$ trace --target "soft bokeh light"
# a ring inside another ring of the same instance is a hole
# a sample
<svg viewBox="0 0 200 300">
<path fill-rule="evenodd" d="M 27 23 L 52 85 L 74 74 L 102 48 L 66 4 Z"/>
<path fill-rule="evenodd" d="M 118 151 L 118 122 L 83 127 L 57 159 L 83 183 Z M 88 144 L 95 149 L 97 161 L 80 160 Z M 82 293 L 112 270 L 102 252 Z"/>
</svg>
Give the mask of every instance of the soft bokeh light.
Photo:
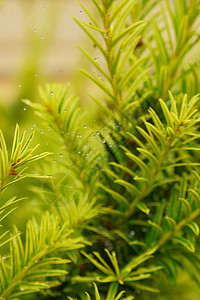
<svg viewBox="0 0 200 300">
<path fill-rule="evenodd" d="M 0 102 L 6 105 L 7 103 L 14 102 L 21 97 L 34 97 L 36 86 L 46 81 L 58 81 L 64 83 L 73 80 L 73 76 L 77 76 L 77 64 L 81 58 L 76 43 L 83 41 L 85 37 L 81 34 L 81 30 L 73 20 L 72 15 L 79 17 L 81 13 L 80 8 L 76 1 L 70 0 L 65 1 L 61 0 L 56 1 L 52 0 L 47 1 L 43 0 L 26 1 L 22 0 L 6 0 L 1 3 L 0 12 L 0 85 Z"/>
</svg>

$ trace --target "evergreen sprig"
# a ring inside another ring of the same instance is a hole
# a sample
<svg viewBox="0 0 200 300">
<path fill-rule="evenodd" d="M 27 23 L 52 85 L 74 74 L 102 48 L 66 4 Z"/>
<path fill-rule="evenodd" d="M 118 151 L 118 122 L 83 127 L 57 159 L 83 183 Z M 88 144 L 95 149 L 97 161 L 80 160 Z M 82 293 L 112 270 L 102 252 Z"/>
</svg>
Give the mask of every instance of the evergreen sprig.
<svg viewBox="0 0 200 300">
<path fill-rule="evenodd" d="M 22 169 L 21 167 L 28 163 L 35 161 L 45 157 L 50 154 L 46 152 L 39 154 L 34 154 L 35 151 L 39 145 L 39 144 L 33 148 L 29 148 L 34 135 L 33 132 L 26 140 L 25 136 L 26 132 L 24 132 L 20 135 L 19 125 L 16 125 L 11 153 L 8 152 L 5 140 L 2 131 L 0 131 L 0 193 L 4 192 L 8 187 L 10 185 L 26 177 L 30 177 L 31 175 L 24 172 L 26 168 Z"/>
<path fill-rule="evenodd" d="M 133 97 L 136 96 L 138 86 L 143 86 L 143 84 L 147 79 L 147 75 L 149 71 L 148 64 L 146 63 L 147 57 L 143 56 L 138 59 L 134 52 L 141 38 L 141 33 L 144 29 L 146 25 L 144 21 L 139 21 L 127 26 L 127 22 L 130 11 L 133 6 L 135 1 L 123 1 L 116 4 L 113 0 L 107 6 L 107 1 L 92 1 L 98 11 L 100 18 L 99 22 L 96 21 L 89 10 L 80 2 L 80 4 L 90 19 L 88 23 L 82 22 L 75 18 L 74 19 L 81 28 L 82 28 L 92 41 L 96 48 L 98 48 L 102 56 L 99 61 L 91 56 L 84 48 L 79 47 L 100 74 L 97 78 L 92 74 L 82 69 L 80 71 L 102 89 L 109 98 L 108 107 L 114 105 L 115 111 L 110 110 L 104 106 L 103 108 L 110 116 L 124 124 L 124 118 L 128 118 L 125 114 L 135 109 L 138 104 L 132 102 Z M 105 60 L 106 66 L 106 71 L 101 67 L 103 58 Z M 98 99 L 92 95 L 92 99 L 102 106 Z M 98 42 L 100 38 L 102 42 Z"/>
<path fill-rule="evenodd" d="M 8 239 L 8 232 L 4 232 L 0 237 L 1 245 L 10 242 L 10 254 L 0 259 L 1 299 L 26 299 L 26 295 L 39 291 L 47 290 L 40 294 L 43 300 L 50 296 L 56 299 L 106 300 L 157 299 L 164 286 L 170 287 L 171 282 L 178 285 L 178 275 L 180 271 L 191 276 L 199 286 L 200 279 L 199 228 L 200 224 L 199 127 L 199 87 L 198 60 L 188 58 L 198 45 L 199 39 L 198 28 L 200 4 L 199 0 L 168 1 L 134 0 L 90 0 L 91 6 L 78 1 L 86 15 L 88 22 L 73 18 L 86 34 L 94 47 L 95 55 L 91 54 L 86 48 L 78 46 L 96 71 L 80 70 L 86 77 L 100 88 L 103 94 L 91 95 L 92 99 L 98 103 L 103 121 L 104 130 L 95 131 L 87 123 L 90 116 L 80 107 L 78 97 L 71 94 L 69 83 L 64 89 L 61 85 L 53 84 L 39 89 L 40 103 L 23 100 L 27 105 L 32 107 L 49 130 L 56 150 L 62 149 L 61 157 L 52 168 L 51 160 L 42 165 L 42 172 L 53 175 L 45 179 L 41 189 L 40 185 L 33 187 L 38 199 L 47 198 L 49 212 L 44 213 L 40 224 L 34 219 L 28 222 L 24 241 L 16 226 Z M 28 176 L 21 167 L 27 163 L 44 157 L 48 154 L 34 155 L 35 148 L 28 148 L 33 135 L 25 140 L 25 132 L 20 136 L 17 125 L 12 150 L 9 156 L 3 135 L 0 131 L 0 189 L 2 193 L 10 184 Z M 18 202 L 16 197 L 0 207 L 1 221 L 12 211 L 12 205 Z M 44 202 L 39 209 L 46 208 Z"/>
<path fill-rule="evenodd" d="M 56 134 L 60 142 L 60 147 L 64 152 L 64 156 L 67 156 L 67 160 L 65 160 L 65 164 L 60 164 L 59 168 L 65 172 L 76 181 L 76 188 L 81 190 L 86 189 L 88 193 L 92 193 L 90 183 L 94 184 L 96 176 L 93 166 L 102 161 L 100 151 L 95 146 L 94 141 L 91 142 L 94 131 L 85 125 L 86 118 L 79 105 L 79 99 L 68 91 L 70 87 L 69 83 L 64 89 L 61 85 L 47 85 L 45 90 L 41 88 L 39 90 L 40 96 L 43 103 L 41 104 L 37 103 L 33 103 L 28 100 L 23 100 L 24 103 L 34 108 L 37 115 L 42 119 L 44 124 Z"/>
<path fill-rule="evenodd" d="M 70 260 L 50 255 L 58 251 L 65 251 L 77 249 L 83 247 L 82 240 L 79 238 L 72 238 L 73 231 L 68 230 L 67 223 L 60 225 L 58 219 L 48 213 L 42 216 L 40 227 L 35 220 L 29 221 L 27 225 L 25 245 L 23 245 L 21 237 L 19 235 L 11 240 L 10 255 L 7 259 L 1 259 L 0 264 L 0 274 L 1 282 L 0 291 L 1 299 L 16 299 L 26 294 L 37 292 L 42 289 L 46 289 L 59 284 L 59 281 L 47 281 L 52 277 L 58 278 L 68 273 L 62 268 L 56 268 L 55 265 L 62 265 L 70 262 Z M 16 226 L 14 229 L 14 235 L 18 232 Z"/>
<path fill-rule="evenodd" d="M 199 1 L 185 1 L 187 0 L 170 2 L 165 0 L 159 2 L 158 6 L 159 14 L 153 14 L 153 17 L 149 21 L 149 29 L 144 40 L 148 47 L 150 52 L 150 56 L 153 63 L 152 65 L 154 72 L 148 82 L 150 90 L 153 91 L 154 97 L 160 97 L 166 100 L 169 89 L 178 90 L 188 94 L 191 97 L 199 92 L 199 79 L 197 74 L 199 65 L 196 61 L 186 65 L 186 59 L 191 51 L 195 49 L 199 42 L 198 26 L 199 6 Z M 144 51 L 144 47 L 140 50 Z"/>
</svg>

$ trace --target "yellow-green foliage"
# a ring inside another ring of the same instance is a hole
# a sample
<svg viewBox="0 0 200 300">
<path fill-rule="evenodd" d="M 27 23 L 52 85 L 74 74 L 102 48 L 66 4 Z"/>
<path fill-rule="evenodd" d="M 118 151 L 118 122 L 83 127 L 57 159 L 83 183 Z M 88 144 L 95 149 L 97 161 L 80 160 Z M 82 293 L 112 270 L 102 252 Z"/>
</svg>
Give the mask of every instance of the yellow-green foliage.
<svg viewBox="0 0 200 300">
<path fill-rule="evenodd" d="M 152 1 L 148 0 L 89 0 L 83 3 L 79 1 L 88 22 L 74 18 L 76 22 L 85 32 L 94 48 L 95 58 L 84 47 L 78 46 L 90 62 L 94 71 L 81 69 L 82 73 L 101 90 L 103 94 L 91 94 L 92 99 L 99 105 L 97 126 L 91 122 L 90 110 L 85 111 L 81 108 L 78 97 L 70 93 L 70 84 L 63 88 L 60 84 L 47 85 L 38 89 L 40 98 L 37 103 L 26 100 L 22 100 L 41 120 L 41 128 L 47 128 L 44 138 L 52 141 L 52 149 L 59 158 L 53 160 L 49 153 L 34 154 L 36 147 L 30 148 L 33 135 L 26 139 L 24 133 L 20 136 L 18 124 L 16 127 L 12 149 L 8 152 L 4 136 L 0 130 L 0 195 L 13 184 L 25 177 L 35 177 L 31 189 L 34 193 L 41 216 L 41 222 L 31 218 L 26 227 L 26 233 L 20 233 L 15 224 L 11 234 L 1 228 L 0 245 L 10 244 L 9 252 L 0 258 L 0 299 L 79 299 L 84 300 L 179 299 L 184 299 L 185 290 L 191 285 L 184 282 L 185 287 L 180 285 L 180 273 L 200 284 L 199 226 L 200 222 L 200 167 L 199 127 L 200 123 L 199 105 L 199 63 L 194 54 L 199 45 L 199 34 L 198 30 L 200 6 L 199 0 Z M 14 210 L 18 201 L 20 205 L 24 201 L 15 197 L 0 206 L 1 221 Z M 39 176 L 26 173 L 23 166 L 32 161 Z M 43 157 L 39 164 L 34 162 Z"/>
</svg>

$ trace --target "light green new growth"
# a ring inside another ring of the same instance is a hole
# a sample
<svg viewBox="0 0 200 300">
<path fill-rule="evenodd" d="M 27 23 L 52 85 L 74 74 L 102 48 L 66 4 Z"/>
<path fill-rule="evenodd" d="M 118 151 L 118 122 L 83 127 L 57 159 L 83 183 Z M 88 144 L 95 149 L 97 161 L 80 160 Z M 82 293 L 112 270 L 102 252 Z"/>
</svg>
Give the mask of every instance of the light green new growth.
<svg viewBox="0 0 200 300">
<path fill-rule="evenodd" d="M 33 132 L 26 140 L 25 136 L 26 132 L 24 132 L 20 135 L 19 127 L 17 124 L 16 126 L 11 153 L 9 155 L 7 148 L 5 140 L 2 131 L 0 131 L 0 189 L 0 194 L 7 189 L 9 185 L 13 184 L 13 183 L 26 177 L 30 177 L 31 175 L 24 172 L 26 168 L 22 169 L 21 167 L 28 163 L 32 162 L 45 157 L 50 154 L 47 152 L 35 155 L 34 153 L 39 145 L 38 145 L 33 148 L 29 148 L 34 135 Z"/>
<path fill-rule="evenodd" d="M 81 73 L 102 92 L 90 93 L 91 97 L 98 105 L 97 123 L 91 122 L 90 111 L 86 112 L 81 108 L 78 97 L 70 93 L 70 83 L 64 88 L 58 84 L 47 84 L 45 88 L 39 87 L 39 102 L 23 100 L 25 104 L 30 106 L 40 119 L 42 124 L 50 130 L 47 136 L 51 141 L 53 152 L 60 151 L 59 158 L 54 164 L 50 158 L 45 158 L 49 153 L 35 154 L 36 147 L 31 148 L 32 134 L 26 140 L 24 132 L 20 137 L 19 126 L 16 127 L 11 153 L 9 153 L 2 133 L 0 130 L 0 196 L 9 186 L 26 177 L 34 177 L 26 172 L 26 164 L 45 157 L 38 167 L 38 173 L 47 174 L 52 176 L 37 176 L 37 182 L 32 184 L 32 190 L 37 200 L 38 209 L 43 214 L 40 223 L 33 219 L 27 223 L 25 238 L 15 226 L 11 235 L 7 231 L 0 234 L 0 247 L 9 242 L 8 256 L 0 258 L 0 299 L 17 299 L 122 300 L 155 300 L 177 298 L 188 300 L 188 285 L 195 281 L 199 287 L 200 278 L 199 228 L 200 224 L 200 180 L 199 113 L 200 87 L 199 64 L 196 53 L 199 46 L 199 28 L 200 0 L 167 1 L 139 0 L 88 0 L 83 3 L 78 1 L 84 13 L 84 21 L 74 18 L 92 44 L 87 47 L 78 46 L 94 70 L 80 68 Z M 0 206 L 0 222 L 15 209 L 15 204 L 22 200 L 15 197 Z M 180 287 L 180 275 L 184 281 Z"/>
</svg>

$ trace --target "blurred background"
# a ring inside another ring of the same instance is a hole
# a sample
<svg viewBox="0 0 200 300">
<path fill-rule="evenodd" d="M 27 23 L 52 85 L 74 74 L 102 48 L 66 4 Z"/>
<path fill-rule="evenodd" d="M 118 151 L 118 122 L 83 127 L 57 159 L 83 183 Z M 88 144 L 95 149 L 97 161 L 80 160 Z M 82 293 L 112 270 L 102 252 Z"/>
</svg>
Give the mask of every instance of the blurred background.
<svg viewBox="0 0 200 300">
<path fill-rule="evenodd" d="M 77 94 L 82 95 L 80 87 L 81 80 L 84 80 L 83 76 L 79 74 L 77 67 L 87 64 L 86 60 L 82 60 L 83 56 L 77 46 L 77 43 L 84 44 L 85 36 L 72 18 L 72 15 L 84 19 L 84 15 L 76 1 L 72 0 L 34 0 L 30 1 L 20 0 L 0 0 L 0 128 L 3 129 L 8 125 L 14 127 L 16 122 L 23 124 L 28 114 L 24 109 L 20 99 L 25 98 L 35 101 L 37 97 L 37 91 L 38 85 L 43 85 L 47 82 L 58 82 L 64 85 L 69 81 L 73 82 L 73 86 Z"/>
<path fill-rule="evenodd" d="M 80 30 L 70 16 L 80 14 L 78 4 L 72 0 L 36 0 L 32 1 L 16 0 L 3 0 L 1 4 L 0 15 L 0 74 L 1 102 L 12 102 L 21 95 L 25 96 L 29 96 L 31 92 L 34 96 L 35 86 L 44 81 L 54 81 L 65 82 L 73 77 L 79 56 L 79 52 L 76 46 L 76 42 L 81 39 Z"/>
</svg>

